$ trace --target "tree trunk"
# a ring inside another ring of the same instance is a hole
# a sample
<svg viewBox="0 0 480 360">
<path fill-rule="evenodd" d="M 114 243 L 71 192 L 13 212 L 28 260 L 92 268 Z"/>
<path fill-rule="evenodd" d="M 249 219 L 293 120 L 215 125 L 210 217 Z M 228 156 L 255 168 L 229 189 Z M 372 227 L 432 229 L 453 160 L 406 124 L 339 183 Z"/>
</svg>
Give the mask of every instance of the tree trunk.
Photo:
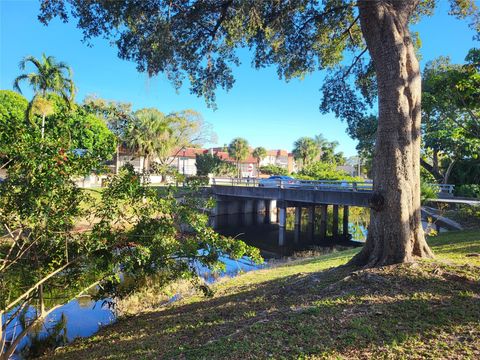
<svg viewBox="0 0 480 360">
<path fill-rule="evenodd" d="M 433 164 L 433 170 L 434 172 L 439 173 L 439 165 L 438 156 L 438 152 L 437 150 L 433 150 L 432 162 Z"/>
<path fill-rule="evenodd" d="M 445 173 L 443 181 L 444 184 L 448 184 L 449 177 L 454 166 L 456 162 L 456 159 L 452 159 L 452 160 L 449 165 Z"/>
<path fill-rule="evenodd" d="M 437 182 L 442 182 L 444 178 L 444 177 L 439 171 L 435 171 L 435 168 L 424 160 L 425 159 L 420 158 L 420 163 L 422 167 L 426 170 L 435 178 Z"/>
<path fill-rule="evenodd" d="M 119 171 L 120 161 L 119 156 L 119 152 L 120 146 L 117 146 L 116 151 L 115 168 L 115 174 L 118 175 Z"/>
<path fill-rule="evenodd" d="M 374 192 L 371 199 L 371 219 L 366 243 L 363 249 L 352 261 L 356 264 L 371 267 L 413 261 L 414 256 L 425 257 L 433 256 L 425 240 L 421 222 L 420 187 L 420 133 L 421 111 L 421 81 L 419 65 L 416 58 L 408 27 L 408 20 L 420 0 L 408 0 L 400 1 L 392 0 L 376 1 L 360 0 L 358 4 L 362 31 L 375 67 L 378 86 L 378 106 L 379 116 L 373 170 Z"/>
<path fill-rule="evenodd" d="M 45 125 L 45 120 L 46 116 L 44 112 L 42 115 L 41 135 L 41 139 L 44 139 Z"/>
</svg>

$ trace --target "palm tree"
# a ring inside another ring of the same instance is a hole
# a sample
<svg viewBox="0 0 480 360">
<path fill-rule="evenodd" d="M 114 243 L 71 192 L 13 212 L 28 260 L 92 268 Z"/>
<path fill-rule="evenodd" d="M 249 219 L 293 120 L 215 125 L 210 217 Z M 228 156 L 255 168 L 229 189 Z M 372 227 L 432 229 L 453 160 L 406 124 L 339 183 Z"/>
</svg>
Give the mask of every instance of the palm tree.
<svg viewBox="0 0 480 360">
<path fill-rule="evenodd" d="M 263 147 L 259 147 L 255 148 L 252 154 L 253 156 L 257 161 L 257 176 L 260 175 L 260 162 L 267 154 L 267 152 L 265 148 Z"/>
<path fill-rule="evenodd" d="M 128 132 L 126 142 L 131 149 L 138 152 L 143 158 L 143 170 L 149 171 L 151 159 L 155 157 L 163 157 L 171 148 L 170 143 L 172 140 L 172 130 L 165 115 L 156 109 L 151 108 L 138 110 L 135 114 L 134 119 Z"/>
<path fill-rule="evenodd" d="M 318 147 L 316 143 L 312 138 L 306 137 L 302 137 L 294 142 L 293 156 L 297 159 L 301 159 L 303 166 L 307 165 L 311 160 L 318 156 L 319 152 Z"/>
<path fill-rule="evenodd" d="M 246 139 L 240 138 L 234 138 L 228 146 L 228 152 L 229 156 L 233 158 L 236 162 L 237 168 L 237 174 L 239 178 L 240 176 L 240 169 L 239 165 L 240 161 L 246 159 L 249 153 L 249 147 L 248 142 Z"/>
<path fill-rule="evenodd" d="M 35 93 L 29 105 L 28 114 L 30 118 L 34 103 L 40 98 L 44 99 L 49 92 L 58 94 L 70 105 L 73 100 L 75 92 L 75 88 L 72 78 L 72 72 L 69 66 L 62 62 L 57 62 L 54 57 L 42 54 L 42 58 L 38 59 L 32 56 L 28 56 L 20 61 L 19 66 L 20 70 L 25 70 L 27 64 L 30 63 L 34 65 L 36 71 L 19 75 L 14 81 L 13 85 L 14 89 L 21 93 L 20 82 L 27 81 Z M 46 112 L 42 112 L 42 138 L 43 140 L 44 134 Z"/>
</svg>

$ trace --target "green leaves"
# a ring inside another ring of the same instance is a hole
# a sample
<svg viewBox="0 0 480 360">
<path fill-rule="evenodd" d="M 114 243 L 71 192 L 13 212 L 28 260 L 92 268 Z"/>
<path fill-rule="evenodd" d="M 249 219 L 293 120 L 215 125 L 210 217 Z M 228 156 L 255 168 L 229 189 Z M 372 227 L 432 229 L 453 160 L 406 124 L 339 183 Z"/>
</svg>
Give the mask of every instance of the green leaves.
<svg viewBox="0 0 480 360">
<path fill-rule="evenodd" d="M 294 147 L 292 152 L 295 158 L 302 161 L 302 166 L 306 166 L 318 156 L 320 152 L 320 150 L 314 139 L 307 137 L 301 137 L 294 142 Z"/>
</svg>

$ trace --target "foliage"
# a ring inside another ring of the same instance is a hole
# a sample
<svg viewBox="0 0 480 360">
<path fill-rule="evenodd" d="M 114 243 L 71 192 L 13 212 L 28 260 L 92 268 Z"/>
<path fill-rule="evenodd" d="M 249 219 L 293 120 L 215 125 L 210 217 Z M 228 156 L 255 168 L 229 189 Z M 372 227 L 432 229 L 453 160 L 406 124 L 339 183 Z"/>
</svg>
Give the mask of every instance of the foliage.
<svg viewBox="0 0 480 360">
<path fill-rule="evenodd" d="M 295 141 L 293 145 L 294 147 L 292 151 L 294 156 L 298 161 L 298 159 L 302 161 L 302 166 L 306 166 L 312 161 L 319 155 L 320 151 L 314 139 L 307 137 L 301 137 Z"/>
<path fill-rule="evenodd" d="M 420 173 L 421 181 L 427 183 L 431 184 L 435 184 L 437 181 L 434 176 L 423 167 L 420 168 Z"/>
<path fill-rule="evenodd" d="M 53 56 L 47 56 L 42 53 L 42 57 L 38 59 L 32 56 L 28 56 L 21 60 L 19 66 L 21 70 L 25 70 L 27 64 L 30 63 L 35 67 L 36 72 L 23 74 L 17 77 L 14 81 L 14 89 L 21 93 L 20 82 L 27 81 L 32 88 L 34 92 L 40 94 L 44 97 L 49 92 L 57 93 L 63 97 L 66 102 L 69 102 L 73 100 L 75 91 L 74 83 L 72 79 L 72 73 L 70 67 L 66 64 L 62 62 L 57 62 Z"/>
<path fill-rule="evenodd" d="M 335 163 L 327 163 L 318 161 L 310 164 L 302 168 L 298 175 L 304 179 L 317 180 L 336 180 L 359 181 L 363 181 L 363 179 L 360 180 L 357 178 L 349 176 L 345 171 L 341 170 L 337 170 Z"/>
<path fill-rule="evenodd" d="M 455 196 L 467 197 L 474 198 L 479 198 L 480 200 L 480 185 L 478 184 L 461 184 L 463 185 L 456 186 L 455 189 Z"/>
<path fill-rule="evenodd" d="M 52 113 L 46 117 L 46 133 L 37 124 L 37 116 L 31 121 L 18 122 L 13 111 L 2 111 L 5 128 L 1 136 L 8 136 L 4 156 L 14 159 L 7 170 L 7 177 L 0 185 L 0 223 L 5 231 L 0 238 L 0 311 L 4 314 L 1 345 L 6 344 L 7 357 L 20 341 L 38 322 L 59 305 L 100 284 L 95 297 L 121 297 L 132 292 L 145 276 L 156 274 L 166 283 L 179 278 L 187 278 L 204 288 L 196 279 L 196 263 L 212 268 L 223 268 L 218 256 L 226 254 L 236 259 L 246 254 L 255 261 L 260 259 L 258 250 L 246 246 L 243 242 L 220 236 L 207 226 L 208 215 L 200 210 L 211 206 L 211 200 L 199 198 L 195 182 L 180 190 L 174 187 L 154 188 L 148 186 L 148 177 L 135 173 L 132 166 L 127 166 L 108 181 L 107 188 L 96 198 L 79 188 L 73 181 L 81 176 L 102 170 L 103 164 L 115 149 L 115 137 L 103 122 L 81 106 L 66 104 L 60 96 L 48 93 L 46 97 L 52 106 Z M 17 310 L 38 309 L 29 313 L 13 338 L 11 333 L 5 333 L 6 324 L 19 321 Z M 119 270 L 134 281 L 124 284 L 120 283 Z M 20 98 L 8 93 L 5 97 L 23 104 Z M 5 105 L 1 109 L 10 109 Z"/>
<path fill-rule="evenodd" d="M 230 143 L 228 146 L 228 153 L 230 157 L 234 159 L 237 165 L 237 176 L 240 177 L 240 169 L 239 165 L 240 161 L 245 160 L 248 156 L 250 151 L 248 142 L 246 139 L 240 138 L 234 138 Z"/>
<path fill-rule="evenodd" d="M 187 147 L 198 147 L 202 146 L 206 143 L 216 142 L 216 135 L 209 123 L 205 122 L 201 114 L 194 110 L 188 109 L 178 112 L 174 112 L 167 115 L 168 121 L 172 130 L 172 140 L 171 138 L 172 148 L 181 149 Z"/>
<path fill-rule="evenodd" d="M 199 186 L 208 186 L 209 184 L 209 177 L 207 176 L 188 176 L 187 178 L 186 176 L 185 182 L 190 185 Z"/>
<path fill-rule="evenodd" d="M 219 156 L 215 154 L 206 153 L 204 154 L 196 154 L 196 161 L 197 175 L 204 176 L 210 174 L 217 176 L 228 175 L 226 176 L 235 175 L 236 170 L 234 165 L 226 161 L 222 160 Z"/>
<path fill-rule="evenodd" d="M 422 206 L 427 200 L 434 199 L 438 198 L 438 187 L 434 184 L 430 184 L 423 181 L 421 181 L 420 184 L 421 190 L 420 188 L 421 194 L 421 202 Z"/>
<path fill-rule="evenodd" d="M 230 143 L 228 146 L 228 152 L 229 156 L 235 160 L 237 162 L 241 161 L 246 159 L 249 153 L 249 150 L 248 141 L 242 138 L 234 138 Z"/>
<path fill-rule="evenodd" d="M 129 125 L 127 136 L 127 143 L 132 151 L 139 153 L 144 159 L 144 171 L 149 172 L 150 162 L 157 157 L 165 157 L 169 155 L 171 148 L 169 143 L 172 130 L 169 126 L 168 121 L 163 113 L 156 109 L 151 108 L 149 109 L 142 109 L 135 112 L 133 120 Z"/>
<path fill-rule="evenodd" d="M 61 95 L 66 104 L 70 105 L 73 102 L 75 91 L 74 83 L 72 79 L 72 73 L 68 65 L 62 62 L 57 62 L 54 57 L 43 54 L 40 60 L 32 56 L 28 56 L 21 60 L 19 66 L 21 70 L 25 70 L 27 64 L 30 63 L 35 67 L 35 72 L 28 73 L 20 75 L 15 79 L 13 85 L 14 89 L 21 93 L 20 82 L 27 81 L 34 91 L 34 96 L 28 105 L 27 117 L 30 118 L 35 114 L 42 114 L 41 133 L 43 139 L 45 128 L 45 116 L 53 114 L 52 106 L 48 100 L 46 95 L 53 94 Z"/>
<path fill-rule="evenodd" d="M 190 146 L 198 146 L 202 144 L 206 141 L 213 141 L 214 135 L 209 124 L 204 122 L 201 114 L 192 110 L 186 110 L 166 115 L 154 108 L 137 110 L 131 120 L 125 137 L 127 143 L 132 151 L 136 151 L 144 157 L 146 165 L 144 169 L 148 172 L 150 169 L 152 161 L 158 162 L 158 166 L 152 168 L 163 169 L 170 166 L 172 161 L 180 154 L 183 149 Z"/>
<path fill-rule="evenodd" d="M 253 150 L 252 155 L 257 161 L 257 168 L 258 168 L 261 161 L 267 154 L 267 150 L 263 147 L 257 147 Z"/>
<path fill-rule="evenodd" d="M 321 134 L 319 134 L 314 137 L 315 144 L 316 143 L 320 153 L 319 160 L 325 162 L 335 163 L 338 165 L 344 165 L 346 161 L 345 157 L 344 157 L 342 152 L 337 152 L 335 151 L 339 144 L 338 141 L 329 141 Z"/>
<path fill-rule="evenodd" d="M 288 175 L 288 169 L 285 168 L 277 165 L 270 164 L 270 165 L 261 166 L 259 169 L 262 174 L 271 175 L 281 175 L 285 176 Z"/>
<path fill-rule="evenodd" d="M 457 162 L 451 173 L 449 183 L 460 185 L 461 184 L 476 184 L 480 183 L 480 159 L 462 159 Z"/>
<path fill-rule="evenodd" d="M 117 143 L 121 144 L 125 139 L 127 133 L 129 122 L 131 121 L 132 115 L 131 104 L 122 102 L 110 101 L 94 96 L 87 96 L 83 102 L 83 107 L 90 113 L 104 120 L 110 130 L 114 133 L 117 138 Z"/>
<path fill-rule="evenodd" d="M 21 130 L 24 126 L 25 116 L 28 106 L 28 101 L 21 95 L 15 92 L 8 90 L 0 90 L 0 153 L 3 157 L 4 154 L 9 152 L 9 149 L 12 145 L 11 140 L 18 135 Z"/>
<path fill-rule="evenodd" d="M 424 72 L 423 83 L 423 102 L 422 106 L 423 116 L 423 138 L 425 148 L 432 152 L 433 166 L 425 166 L 436 178 L 448 183 L 448 178 L 454 164 L 459 160 L 471 158 L 477 158 L 480 151 L 480 91 L 480 75 L 478 63 L 479 59 L 475 58 L 476 49 L 471 49 L 466 59 L 467 63 L 463 65 L 451 64 L 449 59 L 441 57 L 427 64 Z M 442 163 L 447 164 L 442 169 Z M 438 158 L 445 160 L 440 162 Z"/>
</svg>

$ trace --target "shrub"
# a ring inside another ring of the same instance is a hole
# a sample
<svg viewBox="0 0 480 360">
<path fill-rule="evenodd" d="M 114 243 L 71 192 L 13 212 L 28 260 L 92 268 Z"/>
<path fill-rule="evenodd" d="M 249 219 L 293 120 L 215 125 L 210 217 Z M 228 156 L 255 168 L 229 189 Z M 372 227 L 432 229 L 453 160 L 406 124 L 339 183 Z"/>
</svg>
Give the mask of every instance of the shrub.
<svg viewBox="0 0 480 360">
<path fill-rule="evenodd" d="M 460 185 L 455 188 L 455 195 L 458 196 L 476 198 L 480 198 L 480 184 L 463 184 L 465 185 Z"/>
<path fill-rule="evenodd" d="M 271 175 L 281 175 L 283 176 L 288 175 L 288 169 L 275 165 L 267 165 L 265 166 L 261 166 L 260 169 L 259 169 L 262 174 Z"/>
<path fill-rule="evenodd" d="M 304 167 L 298 174 L 297 177 L 298 178 L 306 180 L 336 180 L 359 181 L 363 181 L 363 179 L 361 178 L 349 176 L 345 171 L 337 169 L 335 163 L 329 163 L 317 161 Z"/>
<path fill-rule="evenodd" d="M 429 184 L 422 180 L 421 181 L 420 185 L 421 195 L 421 202 L 422 206 L 427 200 L 433 199 L 436 199 L 438 196 L 438 189 L 435 185 Z"/>
<path fill-rule="evenodd" d="M 209 185 L 209 177 L 207 176 L 188 176 L 190 177 L 186 177 L 185 182 L 189 185 L 201 186 L 205 186 Z"/>
<path fill-rule="evenodd" d="M 230 163 L 223 160 L 215 154 L 204 153 L 206 154 L 196 154 L 196 161 L 197 175 L 204 176 L 211 174 L 218 176 L 234 176 L 236 173 L 236 169 L 235 165 Z"/>
</svg>

